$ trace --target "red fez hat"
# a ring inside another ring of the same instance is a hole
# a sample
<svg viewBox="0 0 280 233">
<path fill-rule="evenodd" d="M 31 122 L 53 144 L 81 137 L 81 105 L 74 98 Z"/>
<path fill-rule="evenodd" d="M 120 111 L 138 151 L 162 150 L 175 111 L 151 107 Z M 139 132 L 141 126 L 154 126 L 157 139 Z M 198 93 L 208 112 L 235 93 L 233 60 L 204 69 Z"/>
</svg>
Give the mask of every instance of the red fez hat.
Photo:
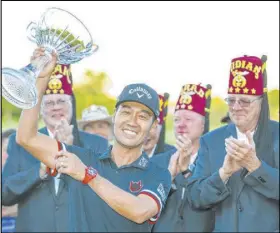
<svg viewBox="0 0 280 233">
<path fill-rule="evenodd" d="M 267 90 L 264 86 L 263 77 L 263 72 L 265 68 L 266 63 L 263 64 L 260 58 L 252 56 L 246 56 L 233 59 L 231 63 L 228 94 L 243 94 L 260 96 Z"/>
<path fill-rule="evenodd" d="M 209 111 L 210 110 L 206 108 L 206 101 L 210 94 L 211 96 L 211 89 L 208 89 L 204 87 L 199 84 L 198 85 L 194 84 L 187 84 L 182 87 L 181 92 L 176 105 L 175 111 L 183 109 L 193 111 L 202 115 L 203 116 L 205 116 L 207 111 L 208 113 Z"/>
<path fill-rule="evenodd" d="M 165 112 L 166 107 L 167 109 L 168 104 L 168 100 L 165 100 L 164 96 L 163 96 L 159 94 L 158 97 L 159 95 L 159 111 L 160 111 L 158 119 L 158 124 L 163 125 L 163 124 L 166 119 Z"/>
<path fill-rule="evenodd" d="M 58 64 L 52 74 L 48 83 L 48 86 L 45 92 L 45 95 L 52 94 L 62 94 L 71 95 L 73 94 L 72 87 L 71 74 L 70 65 L 62 65 Z"/>
</svg>

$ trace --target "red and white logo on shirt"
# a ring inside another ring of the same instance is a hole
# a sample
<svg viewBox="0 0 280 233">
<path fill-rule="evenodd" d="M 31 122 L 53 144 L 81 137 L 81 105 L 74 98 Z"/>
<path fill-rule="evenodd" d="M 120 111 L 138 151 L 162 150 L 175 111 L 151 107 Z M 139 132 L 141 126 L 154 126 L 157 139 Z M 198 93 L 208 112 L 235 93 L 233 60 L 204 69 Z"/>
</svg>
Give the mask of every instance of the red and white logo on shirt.
<svg viewBox="0 0 280 233">
<path fill-rule="evenodd" d="M 142 189 L 143 185 L 141 180 L 137 182 L 131 181 L 130 182 L 129 190 L 132 192 L 138 192 Z"/>
</svg>

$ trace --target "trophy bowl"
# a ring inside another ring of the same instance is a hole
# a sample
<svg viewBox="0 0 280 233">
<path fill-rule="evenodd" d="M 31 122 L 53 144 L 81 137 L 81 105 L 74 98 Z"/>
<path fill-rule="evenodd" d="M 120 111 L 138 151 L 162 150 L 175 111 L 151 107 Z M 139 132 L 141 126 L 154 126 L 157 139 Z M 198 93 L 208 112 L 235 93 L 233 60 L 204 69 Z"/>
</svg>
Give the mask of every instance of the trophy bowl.
<svg viewBox="0 0 280 233">
<path fill-rule="evenodd" d="M 51 60 L 51 54 L 54 50 L 58 58 L 57 63 L 62 64 L 73 64 L 94 53 L 99 47 L 93 43 L 92 37 L 86 26 L 73 14 L 65 10 L 58 8 L 48 8 L 37 23 L 31 22 L 27 27 L 27 36 L 29 40 L 37 44 L 38 47 L 45 47 L 45 55 L 38 58 L 28 65 L 19 70 L 10 68 L 2 68 L 2 96 L 9 102 L 15 106 L 22 109 L 29 109 L 33 107 L 37 104 L 37 100 L 36 79 L 46 64 L 48 64 Z"/>
</svg>

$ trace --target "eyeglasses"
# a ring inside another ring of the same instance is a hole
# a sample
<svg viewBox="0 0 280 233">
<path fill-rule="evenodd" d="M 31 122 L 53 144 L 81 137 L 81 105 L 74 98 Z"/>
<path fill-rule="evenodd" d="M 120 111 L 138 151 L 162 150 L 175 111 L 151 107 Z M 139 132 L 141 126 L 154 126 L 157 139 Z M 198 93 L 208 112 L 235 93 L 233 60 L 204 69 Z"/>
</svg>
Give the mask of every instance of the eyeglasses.
<svg viewBox="0 0 280 233">
<path fill-rule="evenodd" d="M 228 105 L 229 106 L 231 107 L 235 105 L 236 101 L 238 103 L 240 107 L 249 107 L 251 103 L 262 98 L 262 96 L 261 96 L 257 98 L 252 100 L 246 99 L 240 99 L 230 98 L 226 98 L 225 101 Z"/>
<path fill-rule="evenodd" d="M 71 100 L 67 100 L 59 99 L 56 101 L 48 101 L 44 102 L 44 106 L 47 108 L 52 108 L 56 105 L 58 105 L 62 107 L 66 106 L 69 102 Z"/>
</svg>

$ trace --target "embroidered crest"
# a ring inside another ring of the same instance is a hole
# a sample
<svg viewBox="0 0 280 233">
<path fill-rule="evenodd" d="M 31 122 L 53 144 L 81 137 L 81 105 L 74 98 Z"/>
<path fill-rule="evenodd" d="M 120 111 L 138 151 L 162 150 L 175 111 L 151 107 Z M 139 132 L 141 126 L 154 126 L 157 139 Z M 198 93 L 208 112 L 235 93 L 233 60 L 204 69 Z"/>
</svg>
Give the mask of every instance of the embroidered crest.
<svg viewBox="0 0 280 233">
<path fill-rule="evenodd" d="M 141 180 L 137 182 L 131 181 L 130 182 L 129 190 L 132 192 L 138 192 L 142 189 L 143 185 Z"/>
<path fill-rule="evenodd" d="M 190 92 L 192 93 L 185 93 L 181 96 L 180 100 L 180 104 L 187 104 L 187 105 L 191 103 L 192 101 L 192 95 L 195 93 Z"/>
<path fill-rule="evenodd" d="M 235 87 L 239 87 L 243 88 L 245 87 L 247 82 L 245 76 L 250 73 L 246 71 L 242 72 L 240 72 L 235 70 L 234 72 L 233 70 L 233 74 L 234 78 L 232 82 L 232 85 Z"/>
<path fill-rule="evenodd" d="M 52 94 L 50 93 L 57 94 L 64 94 L 64 92 L 62 88 L 62 83 L 60 79 L 63 77 L 61 74 L 57 74 L 59 75 L 52 75 L 50 78 L 50 80 L 48 84 L 48 90 L 45 92 L 48 94 Z"/>
</svg>

